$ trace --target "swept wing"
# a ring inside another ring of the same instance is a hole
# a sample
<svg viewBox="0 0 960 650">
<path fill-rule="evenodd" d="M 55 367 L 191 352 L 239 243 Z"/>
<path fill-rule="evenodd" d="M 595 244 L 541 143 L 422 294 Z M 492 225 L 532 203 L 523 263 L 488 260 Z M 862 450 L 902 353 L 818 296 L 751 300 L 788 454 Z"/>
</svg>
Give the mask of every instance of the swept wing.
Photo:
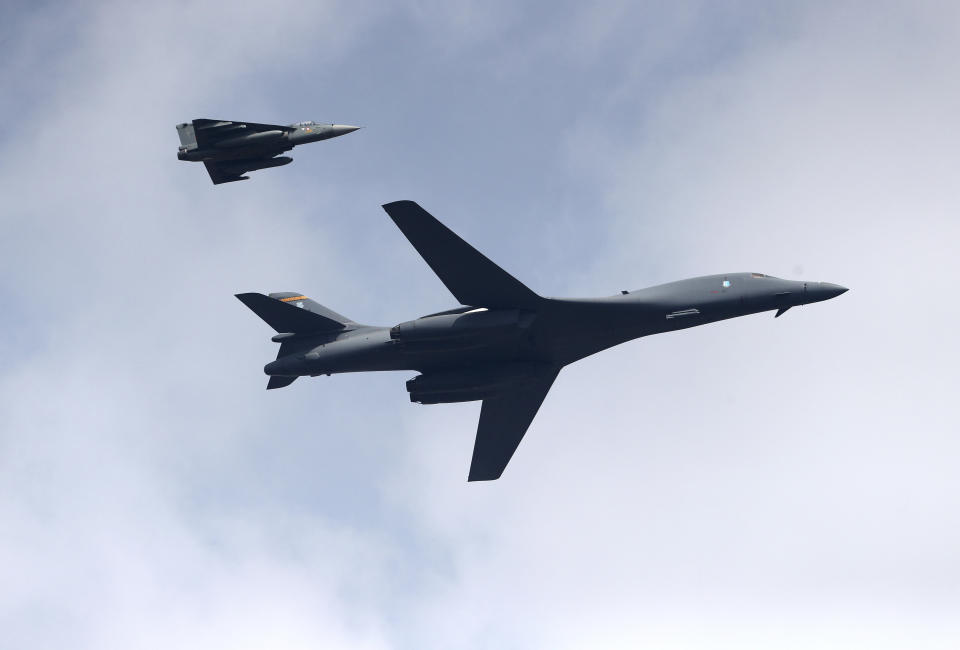
<svg viewBox="0 0 960 650">
<path fill-rule="evenodd" d="M 543 368 L 536 378 L 520 389 L 510 390 L 483 400 L 468 481 L 496 480 L 500 477 L 533 420 L 559 372 L 559 368 Z"/>
<path fill-rule="evenodd" d="M 383 206 L 385 210 L 430 267 L 461 304 L 479 307 L 507 309 L 524 308 L 535 309 L 543 299 L 482 254 L 446 227 L 413 201 L 397 201 Z"/>
</svg>

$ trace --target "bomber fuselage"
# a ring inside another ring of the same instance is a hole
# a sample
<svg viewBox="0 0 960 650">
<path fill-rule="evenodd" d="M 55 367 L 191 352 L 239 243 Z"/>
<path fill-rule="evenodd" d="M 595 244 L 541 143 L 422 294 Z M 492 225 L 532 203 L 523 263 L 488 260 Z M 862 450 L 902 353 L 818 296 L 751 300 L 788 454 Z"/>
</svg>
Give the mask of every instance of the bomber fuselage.
<svg viewBox="0 0 960 650">
<path fill-rule="evenodd" d="M 268 375 L 294 376 L 382 370 L 413 370 L 429 372 L 491 364 L 536 362 L 560 367 L 602 350 L 636 338 L 681 329 L 760 312 L 778 310 L 778 315 L 791 307 L 822 301 L 842 293 L 847 289 L 830 283 L 791 281 L 755 273 L 736 273 L 693 278 L 597 299 L 543 299 L 537 309 L 500 310 L 463 308 L 408 321 L 392 327 L 359 327 L 341 333 L 309 336 L 278 334 L 274 340 L 291 344 L 291 352 L 264 367 Z"/>
<path fill-rule="evenodd" d="M 784 280 L 757 273 L 736 273 L 698 277 L 601 298 L 585 299 L 556 299 L 542 297 L 484 256 L 413 201 L 396 201 L 382 206 L 462 307 L 385 327 L 364 326 L 296 292 L 236 294 L 238 299 L 278 332 L 272 339 L 281 344 L 276 360 L 266 365 L 267 389 L 288 387 L 298 376 L 385 370 L 415 370 L 421 373 L 405 382 L 410 401 L 421 404 L 455 403 L 482 400 L 468 479 L 475 482 L 499 479 L 564 365 L 633 339 L 776 309 L 776 316 L 795 306 L 826 300 L 847 291 L 836 284 Z"/>
</svg>

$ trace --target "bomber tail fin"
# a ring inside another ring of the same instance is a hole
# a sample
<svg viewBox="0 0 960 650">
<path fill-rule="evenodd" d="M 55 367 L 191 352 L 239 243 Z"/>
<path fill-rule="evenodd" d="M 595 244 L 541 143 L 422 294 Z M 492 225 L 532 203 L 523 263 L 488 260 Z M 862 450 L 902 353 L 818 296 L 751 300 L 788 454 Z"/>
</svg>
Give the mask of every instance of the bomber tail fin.
<svg viewBox="0 0 960 650">
<path fill-rule="evenodd" d="M 298 292 L 284 292 L 265 295 L 257 293 L 236 294 L 236 297 L 268 324 L 278 333 L 296 333 L 300 334 L 330 332 L 348 329 L 357 326 L 355 322 L 319 304 Z"/>
<path fill-rule="evenodd" d="M 281 388 L 291 385 L 297 378 L 297 376 L 283 376 L 275 375 L 270 377 L 267 387 L 268 390 Z"/>
</svg>

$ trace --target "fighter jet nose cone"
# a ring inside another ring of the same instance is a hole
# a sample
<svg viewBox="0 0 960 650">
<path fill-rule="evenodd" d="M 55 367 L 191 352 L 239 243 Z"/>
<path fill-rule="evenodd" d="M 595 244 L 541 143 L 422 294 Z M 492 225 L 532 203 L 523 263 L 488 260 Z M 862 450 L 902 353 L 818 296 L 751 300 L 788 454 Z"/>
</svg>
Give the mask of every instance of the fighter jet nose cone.
<svg viewBox="0 0 960 650">
<path fill-rule="evenodd" d="M 334 136 L 338 136 L 347 134 L 363 128 L 359 126 L 345 125 L 332 124 L 331 126 Z"/>
</svg>

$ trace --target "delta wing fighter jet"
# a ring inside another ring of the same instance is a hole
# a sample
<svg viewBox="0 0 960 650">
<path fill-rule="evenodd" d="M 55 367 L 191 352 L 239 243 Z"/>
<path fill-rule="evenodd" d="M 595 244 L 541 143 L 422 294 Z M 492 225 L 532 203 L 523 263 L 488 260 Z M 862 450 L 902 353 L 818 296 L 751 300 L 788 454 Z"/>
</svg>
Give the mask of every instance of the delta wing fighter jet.
<svg viewBox="0 0 960 650">
<path fill-rule="evenodd" d="M 207 119 L 196 119 L 191 122 L 176 125 L 181 144 L 178 151 L 178 160 L 203 161 L 214 185 L 249 179 L 244 174 L 251 171 L 285 165 L 291 162 L 293 158 L 279 155 L 298 145 L 327 139 L 350 133 L 361 128 L 356 126 L 329 124 L 306 121 L 288 125 L 277 125 Z"/>
<path fill-rule="evenodd" d="M 562 367 L 632 339 L 765 311 L 775 311 L 778 317 L 792 307 L 831 299 L 848 290 L 836 284 L 785 280 L 758 273 L 732 273 L 687 279 L 607 297 L 584 299 L 542 298 L 468 244 L 412 201 L 399 201 L 383 206 L 395 223 L 462 306 L 387 327 L 365 326 L 323 307 L 300 293 L 240 294 L 236 297 L 277 331 L 272 340 L 281 344 L 276 360 L 265 365 L 269 389 L 286 387 L 298 377 L 369 371 L 414 370 L 421 373 L 405 383 L 411 401 L 424 404 L 483 400 L 468 481 L 499 479 Z"/>
</svg>

